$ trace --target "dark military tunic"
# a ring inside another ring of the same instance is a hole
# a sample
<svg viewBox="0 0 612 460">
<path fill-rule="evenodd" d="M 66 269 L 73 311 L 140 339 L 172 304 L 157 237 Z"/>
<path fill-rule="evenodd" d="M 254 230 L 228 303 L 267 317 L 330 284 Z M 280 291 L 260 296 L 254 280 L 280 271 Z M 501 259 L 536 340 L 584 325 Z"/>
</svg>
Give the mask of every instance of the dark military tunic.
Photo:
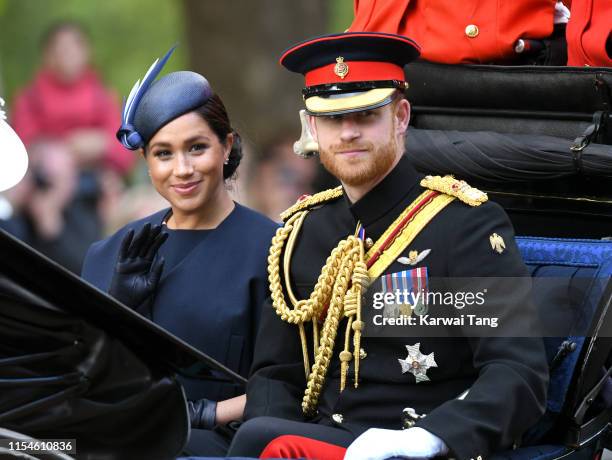
<svg viewBox="0 0 612 460">
<path fill-rule="evenodd" d="M 353 367 L 351 363 L 346 389 L 339 393 L 340 371 L 339 353 L 343 348 L 346 319 L 339 325 L 333 357 L 319 401 L 318 412 L 309 422 L 349 431 L 355 438 L 369 427 L 400 429 L 402 409 L 410 406 L 419 414 L 427 415 L 416 424 L 442 439 L 451 451 L 449 455 L 461 459 L 470 459 L 510 447 L 542 414 L 545 406 L 548 370 L 542 341 L 538 338 L 487 338 L 469 337 L 451 338 L 413 337 L 379 338 L 362 336 L 361 346 L 368 355 L 360 363 L 359 388 L 353 388 Z M 515 244 L 512 226 L 501 207 L 489 201 L 473 208 L 456 199 L 436 215 L 404 251 L 401 256 L 408 256 L 409 251 L 431 249 L 429 255 L 413 267 L 394 261 L 384 273 L 391 273 L 426 266 L 430 277 L 520 277 L 528 275 Z M 312 210 L 306 218 L 295 247 L 290 267 L 292 285 L 299 299 L 308 298 L 331 251 L 341 240 L 354 233 L 358 220 L 364 225 L 366 236 L 376 241 L 404 209 L 425 190 L 419 184 L 421 178 L 404 157 L 383 181 L 354 205 L 343 197 Z M 306 385 L 298 328 L 279 319 L 271 304 L 264 306 L 247 397 L 246 420 L 262 415 L 302 421 L 301 403 Z M 435 353 L 436 366 L 427 370 L 430 381 L 417 383 L 410 372 L 402 373 L 398 359 L 407 358 L 406 345 L 417 344 L 423 354 Z M 500 309 L 502 316 L 509 317 L 529 302 L 526 291 L 508 293 L 508 297 L 486 300 Z M 493 249 L 489 238 L 495 232 L 505 240 L 506 248 L 501 254 Z M 469 389 L 463 400 L 456 398 Z"/>
</svg>

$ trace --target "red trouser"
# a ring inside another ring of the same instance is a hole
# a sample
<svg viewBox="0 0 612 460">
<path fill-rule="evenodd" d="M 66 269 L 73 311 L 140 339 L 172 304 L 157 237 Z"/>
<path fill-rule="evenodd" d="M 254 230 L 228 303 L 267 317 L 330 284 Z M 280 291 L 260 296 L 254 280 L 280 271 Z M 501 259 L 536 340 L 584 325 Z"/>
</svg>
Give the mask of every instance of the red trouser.
<svg viewBox="0 0 612 460">
<path fill-rule="evenodd" d="M 275 458 L 282 458 L 289 459 L 298 458 L 322 460 L 343 460 L 347 448 L 305 437 L 294 435 L 284 435 L 276 438 L 269 443 L 261 453 L 260 458 L 264 459 Z"/>
</svg>

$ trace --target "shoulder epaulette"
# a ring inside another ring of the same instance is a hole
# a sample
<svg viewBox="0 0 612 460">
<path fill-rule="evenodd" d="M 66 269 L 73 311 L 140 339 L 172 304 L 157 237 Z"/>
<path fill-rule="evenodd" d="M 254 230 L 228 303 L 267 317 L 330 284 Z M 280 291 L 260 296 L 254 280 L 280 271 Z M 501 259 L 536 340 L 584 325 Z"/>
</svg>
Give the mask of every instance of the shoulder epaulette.
<svg viewBox="0 0 612 460">
<path fill-rule="evenodd" d="M 314 207 L 315 206 L 338 198 L 343 195 L 343 190 L 341 186 L 339 186 L 333 189 L 324 190 L 313 195 L 307 195 L 299 198 L 297 202 L 289 208 L 284 211 L 279 215 L 284 222 L 297 212 Z"/>
<path fill-rule="evenodd" d="M 426 188 L 447 194 L 454 197 L 471 206 L 478 206 L 488 200 L 487 194 L 476 188 L 472 187 L 464 181 L 456 179 L 450 175 L 445 176 L 427 176 L 421 180 L 420 185 Z"/>
</svg>

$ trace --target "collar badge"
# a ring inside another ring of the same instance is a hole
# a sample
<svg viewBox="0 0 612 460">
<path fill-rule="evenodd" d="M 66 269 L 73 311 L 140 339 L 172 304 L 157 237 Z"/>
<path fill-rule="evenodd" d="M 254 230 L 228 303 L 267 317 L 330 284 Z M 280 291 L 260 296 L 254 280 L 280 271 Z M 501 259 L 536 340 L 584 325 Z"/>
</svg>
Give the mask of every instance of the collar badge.
<svg viewBox="0 0 612 460">
<path fill-rule="evenodd" d="M 493 233 L 489 238 L 490 243 L 493 250 L 500 254 L 503 253 L 506 247 L 504 240 L 501 236 L 496 233 Z"/>
</svg>

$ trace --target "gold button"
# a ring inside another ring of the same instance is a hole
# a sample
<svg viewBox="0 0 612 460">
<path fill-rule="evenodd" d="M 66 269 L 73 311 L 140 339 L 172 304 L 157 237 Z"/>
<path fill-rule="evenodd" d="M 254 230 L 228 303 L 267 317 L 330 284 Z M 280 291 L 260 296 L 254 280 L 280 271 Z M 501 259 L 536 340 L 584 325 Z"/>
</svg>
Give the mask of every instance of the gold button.
<svg viewBox="0 0 612 460">
<path fill-rule="evenodd" d="M 365 359 L 367 356 L 367 352 L 362 348 L 360 348 L 359 356 L 361 360 Z"/>
<path fill-rule="evenodd" d="M 373 245 L 374 243 L 372 239 L 368 237 L 365 241 L 365 245 L 366 249 L 370 249 Z"/>
<path fill-rule="evenodd" d="M 477 37 L 479 33 L 479 29 L 476 25 L 472 24 L 469 24 L 465 29 L 465 33 L 469 38 L 473 38 Z"/>
<path fill-rule="evenodd" d="M 343 415 L 338 413 L 336 413 L 332 415 L 332 419 L 335 423 L 339 424 L 342 424 L 343 422 Z"/>
</svg>

